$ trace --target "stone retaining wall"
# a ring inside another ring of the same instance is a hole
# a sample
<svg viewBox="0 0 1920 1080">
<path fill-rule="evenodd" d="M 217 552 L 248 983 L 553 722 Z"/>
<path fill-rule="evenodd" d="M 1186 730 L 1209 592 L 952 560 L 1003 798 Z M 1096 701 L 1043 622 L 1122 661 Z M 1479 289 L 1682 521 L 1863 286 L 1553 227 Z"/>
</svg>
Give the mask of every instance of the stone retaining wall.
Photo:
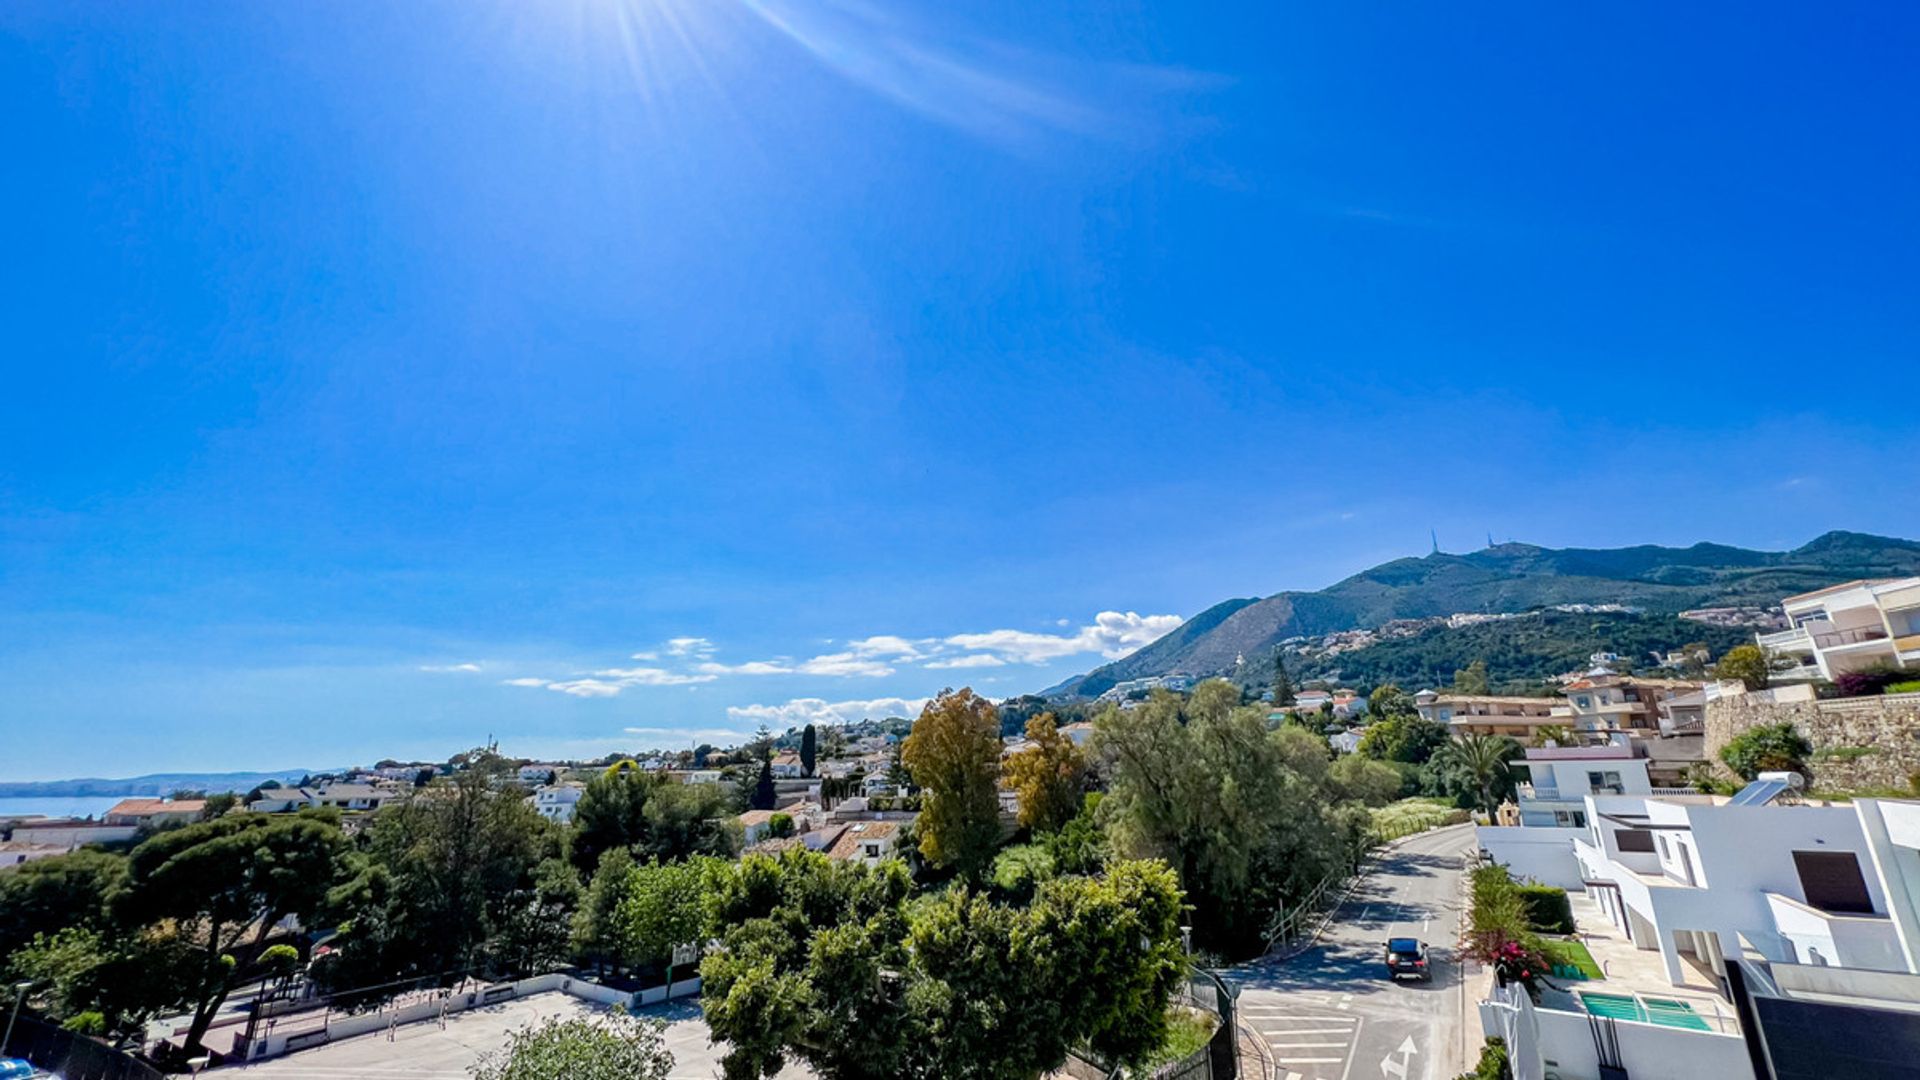
<svg viewBox="0 0 1920 1080">
<path fill-rule="evenodd" d="M 1718 764 L 1720 750 L 1735 736 L 1751 727 L 1789 722 L 1809 741 L 1815 752 L 1808 765 L 1816 785 L 1829 789 L 1856 790 L 1877 788 L 1908 789 L 1912 775 L 1920 772 L 1920 693 L 1819 701 L 1772 702 L 1753 695 L 1723 697 L 1706 703 L 1706 746 L 1709 760 Z"/>
</svg>

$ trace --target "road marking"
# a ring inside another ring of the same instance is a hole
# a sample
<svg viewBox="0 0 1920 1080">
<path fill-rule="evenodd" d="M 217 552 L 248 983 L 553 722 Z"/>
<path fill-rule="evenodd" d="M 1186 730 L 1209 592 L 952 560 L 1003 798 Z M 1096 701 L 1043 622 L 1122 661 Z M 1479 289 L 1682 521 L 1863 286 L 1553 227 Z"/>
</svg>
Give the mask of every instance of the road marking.
<svg viewBox="0 0 1920 1080">
<path fill-rule="evenodd" d="M 1351 1035 L 1355 1029 L 1348 1027 L 1318 1028 L 1259 1028 L 1260 1033 L 1266 1035 L 1309 1035 L 1336 1034 Z"/>
<path fill-rule="evenodd" d="M 1409 1034 L 1398 1049 L 1389 1053 L 1381 1062 L 1381 1075 L 1396 1077 L 1400 1080 L 1406 1080 L 1413 1055 L 1418 1052 L 1418 1048 Z"/>
<path fill-rule="evenodd" d="M 1294 1064 L 1315 1064 L 1338 1063 L 1347 1060 L 1341 1057 L 1323 1058 L 1289 1057 L 1288 1062 Z"/>
<path fill-rule="evenodd" d="M 1270 1040 L 1270 1045 L 1276 1049 L 1309 1048 L 1344 1047 L 1350 1044 L 1345 1041 L 1296 1041 L 1282 1042 Z"/>
</svg>

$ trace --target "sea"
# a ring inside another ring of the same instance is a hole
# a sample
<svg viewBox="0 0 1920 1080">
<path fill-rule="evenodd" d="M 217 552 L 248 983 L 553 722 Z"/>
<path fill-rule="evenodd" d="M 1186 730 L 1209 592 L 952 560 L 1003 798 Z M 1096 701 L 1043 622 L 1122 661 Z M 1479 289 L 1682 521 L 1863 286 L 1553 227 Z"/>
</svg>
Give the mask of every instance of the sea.
<svg viewBox="0 0 1920 1080">
<path fill-rule="evenodd" d="M 66 817 L 99 817 L 122 800 L 120 796 L 24 796 L 20 797 L 0 797 L 0 819 L 29 816 Z"/>
</svg>

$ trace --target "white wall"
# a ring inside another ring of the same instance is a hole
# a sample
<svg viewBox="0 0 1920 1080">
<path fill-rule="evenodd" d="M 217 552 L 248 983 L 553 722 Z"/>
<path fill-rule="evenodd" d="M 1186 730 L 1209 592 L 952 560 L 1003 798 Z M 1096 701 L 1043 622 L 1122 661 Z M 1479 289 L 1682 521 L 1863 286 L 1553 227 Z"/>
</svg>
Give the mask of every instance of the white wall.
<svg viewBox="0 0 1920 1080">
<path fill-rule="evenodd" d="M 1743 1037 L 1631 1021 L 1615 1021 L 1621 1059 L 1628 1075 L 1638 1080 L 1695 1080 L 1702 1077 L 1717 1080 L 1751 1080 L 1754 1075 Z M 1539 1047 L 1547 1069 L 1565 1080 L 1599 1080 L 1599 1062 L 1587 1014 L 1537 1008 L 1534 1013 L 1538 1026 Z"/>
<path fill-rule="evenodd" d="M 1516 879 L 1529 879 L 1575 891 L 1583 890 L 1581 870 L 1574 856 L 1573 842 L 1587 834 L 1584 829 L 1526 826 L 1478 826 L 1475 833 L 1480 846 L 1495 861 L 1507 867 Z"/>
</svg>

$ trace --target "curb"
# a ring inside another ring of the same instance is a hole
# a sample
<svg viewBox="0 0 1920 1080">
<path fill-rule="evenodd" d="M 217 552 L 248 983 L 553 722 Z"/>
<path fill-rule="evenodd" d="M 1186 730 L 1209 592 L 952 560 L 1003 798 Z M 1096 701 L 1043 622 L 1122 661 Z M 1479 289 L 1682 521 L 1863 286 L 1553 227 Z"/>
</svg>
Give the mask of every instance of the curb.
<svg viewBox="0 0 1920 1080">
<path fill-rule="evenodd" d="M 1278 1075 L 1278 1065 L 1271 1048 L 1263 1037 L 1236 1018 L 1237 1035 L 1243 1046 L 1251 1044 L 1262 1065 L 1262 1080 L 1274 1080 Z M 1246 1055 L 1243 1053 L 1240 1056 L 1243 1061 Z"/>
</svg>

